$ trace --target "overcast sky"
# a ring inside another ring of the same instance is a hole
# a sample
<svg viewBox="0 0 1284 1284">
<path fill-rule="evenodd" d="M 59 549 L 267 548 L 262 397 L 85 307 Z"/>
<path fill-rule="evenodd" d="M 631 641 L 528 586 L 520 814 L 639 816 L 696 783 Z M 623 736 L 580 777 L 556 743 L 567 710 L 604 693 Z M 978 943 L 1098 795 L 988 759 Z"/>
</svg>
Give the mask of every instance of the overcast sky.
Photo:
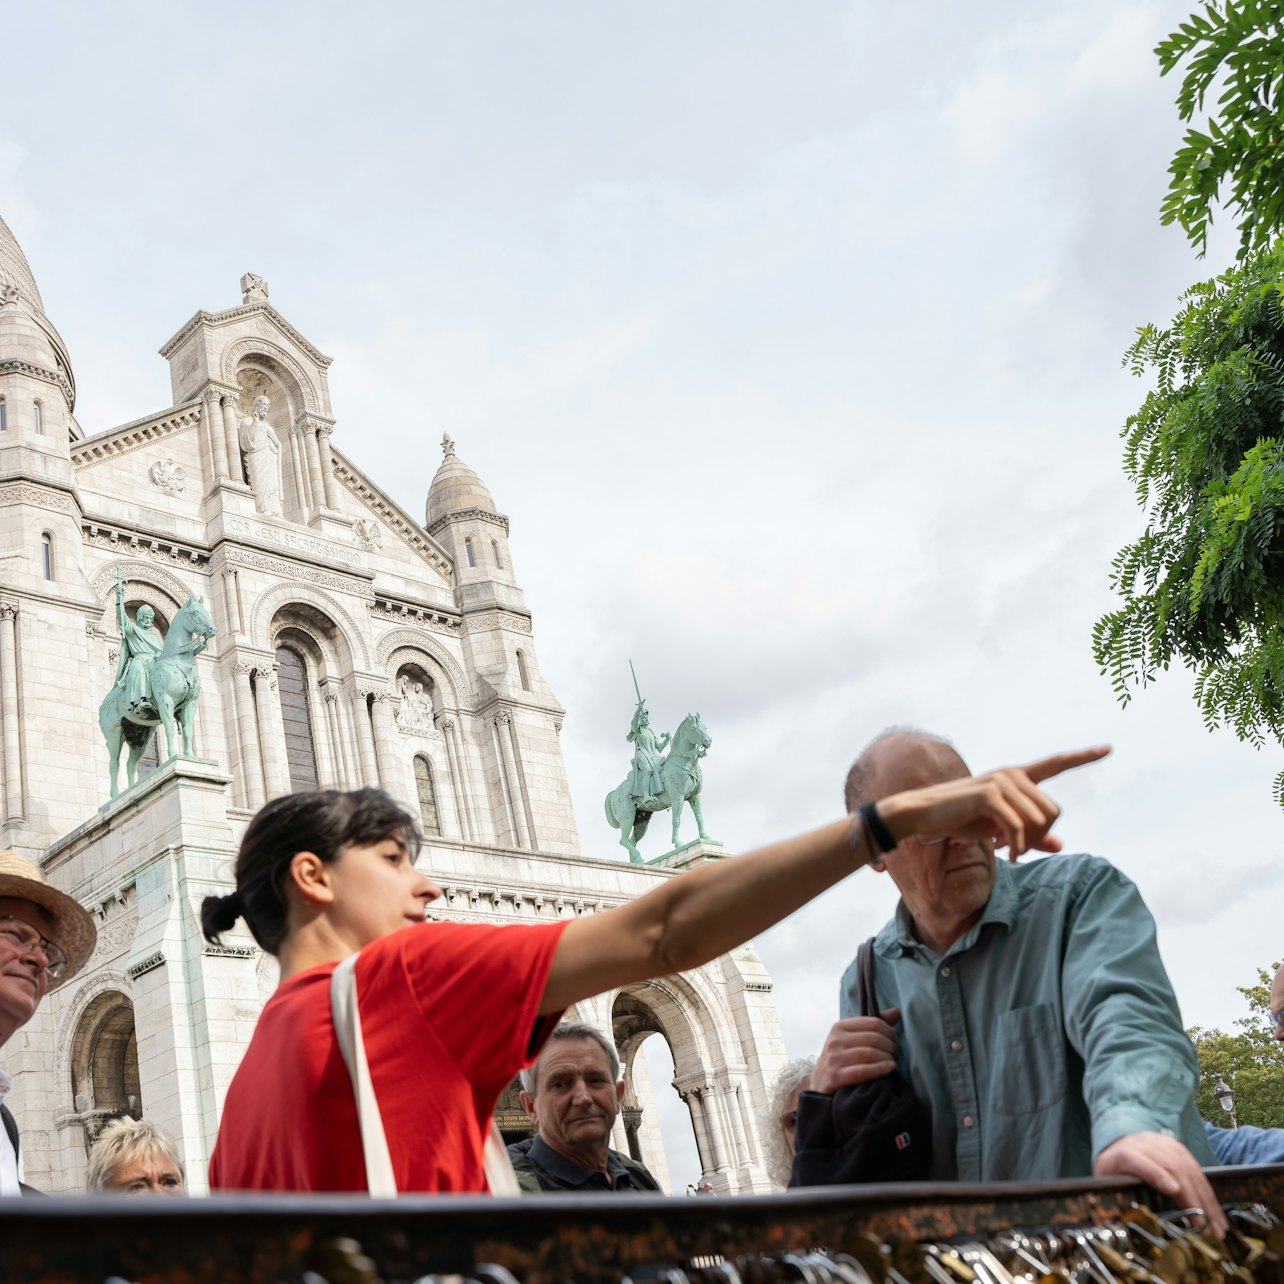
<svg viewBox="0 0 1284 1284">
<path fill-rule="evenodd" d="M 1170 673 L 1123 712 L 1090 657 L 1091 624 L 1112 605 L 1110 558 L 1144 523 L 1120 466 L 1119 429 L 1146 391 L 1119 363 L 1137 324 L 1169 319 L 1182 290 L 1232 259 L 1224 227 L 1203 263 L 1156 217 L 1180 123 L 1151 51 L 1192 5 L 1121 0 L 919 0 L 914 4 L 716 0 L 189 4 L 157 2 L 24 5 L 6 11 L 6 60 L 0 121 L 0 210 L 22 243 L 77 371 L 79 422 L 94 434 L 169 405 L 168 367 L 154 352 L 196 310 L 236 305 L 241 272 L 263 274 L 279 311 L 331 356 L 337 445 L 418 515 L 447 430 L 511 519 L 512 556 L 534 614 L 538 663 L 568 712 L 562 739 L 585 851 L 623 857 L 600 803 L 626 772 L 633 658 L 657 727 L 699 709 L 715 739 L 705 765 L 708 828 L 736 851 L 835 818 L 849 760 L 885 724 L 914 724 L 950 735 L 976 770 L 1102 739 L 1118 746 L 1113 760 L 1058 785 L 1068 846 L 1109 855 L 1138 881 L 1159 922 L 1161 944 L 1188 1024 L 1227 1025 L 1246 1011 L 1235 989 L 1284 952 L 1279 930 L 1281 818 L 1269 795 L 1282 755 L 1204 731 L 1186 673 Z M 835 1014 L 838 974 L 895 903 L 888 879 L 865 872 L 761 940 L 791 1055 L 815 1051 Z"/>
</svg>

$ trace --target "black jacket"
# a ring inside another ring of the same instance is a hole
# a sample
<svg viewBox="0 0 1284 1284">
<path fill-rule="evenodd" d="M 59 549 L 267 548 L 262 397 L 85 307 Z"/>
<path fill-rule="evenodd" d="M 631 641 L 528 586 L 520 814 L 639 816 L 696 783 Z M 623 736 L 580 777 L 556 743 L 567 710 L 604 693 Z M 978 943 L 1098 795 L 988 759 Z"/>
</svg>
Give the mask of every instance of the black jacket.
<svg viewBox="0 0 1284 1284">
<path fill-rule="evenodd" d="M 508 1151 L 522 1191 L 659 1191 L 659 1185 L 644 1165 L 628 1156 L 612 1150 L 608 1150 L 608 1165 L 615 1183 L 610 1185 L 602 1173 L 585 1171 L 547 1146 L 536 1136 L 508 1146 Z"/>
<path fill-rule="evenodd" d="M 18 1126 L 12 1112 L 0 1102 L 0 1120 L 12 1146 L 16 1158 L 20 1156 L 20 1139 Z M 20 1182 L 21 1192 L 24 1196 L 39 1195 L 43 1193 Z"/>
</svg>

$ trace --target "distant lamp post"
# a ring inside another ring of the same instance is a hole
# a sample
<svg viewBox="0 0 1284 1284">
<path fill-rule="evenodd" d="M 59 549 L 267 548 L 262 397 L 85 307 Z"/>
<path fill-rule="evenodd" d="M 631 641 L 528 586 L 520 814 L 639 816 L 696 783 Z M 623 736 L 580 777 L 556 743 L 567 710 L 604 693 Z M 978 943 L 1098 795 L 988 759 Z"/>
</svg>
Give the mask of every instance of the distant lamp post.
<svg viewBox="0 0 1284 1284">
<path fill-rule="evenodd" d="M 1215 1078 L 1213 1091 L 1216 1098 L 1229 1119 L 1231 1128 L 1238 1128 L 1238 1123 L 1235 1112 L 1235 1105 L 1232 1091 L 1230 1087 L 1219 1073 L 1215 1073 Z"/>
</svg>

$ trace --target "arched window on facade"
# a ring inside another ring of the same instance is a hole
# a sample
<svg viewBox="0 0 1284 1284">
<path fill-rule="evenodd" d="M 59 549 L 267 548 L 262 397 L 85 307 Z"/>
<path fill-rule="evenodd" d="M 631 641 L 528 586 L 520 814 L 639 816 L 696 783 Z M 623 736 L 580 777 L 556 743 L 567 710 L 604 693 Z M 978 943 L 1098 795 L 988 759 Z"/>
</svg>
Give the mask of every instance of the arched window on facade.
<svg viewBox="0 0 1284 1284">
<path fill-rule="evenodd" d="M 422 828 L 425 835 L 440 836 L 441 830 L 431 766 L 427 758 L 422 755 L 416 755 L 413 761 L 415 781 Z"/>
<path fill-rule="evenodd" d="M 292 793 L 316 790 L 319 786 L 316 751 L 307 688 L 307 670 L 302 656 L 289 647 L 277 647 L 276 652 L 278 688 L 285 734 L 286 755 Z"/>
<path fill-rule="evenodd" d="M 526 660 L 523 651 L 519 650 L 516 653 L 516 659 L 521 686 L 525 691 L 530 691 L 531 687 Z"/>
<path fill-rule="evenodd" d="M 36 434 L 43 434 L 43 410 L 42 403 L 37 399 L 33 404 L 33 423 Z"/>
<path fill-rule="evenodd" d="M 498 542 L 496 539 L 491 539 L 495 567 L 501 570 L 505 569 Z"/>
<path fill-rule="evenodd" d="M 46 531 L 41 534 L 41 565 L 43 578 L 47 581 L 52 581 L 54 577 L 54 560 L 53 539 L 51 533 Z"/>
<path fill-rule="evenodd" d="M 467 562 L 470 567 L 476 567 L 476 562 L 474 548 L 472 539 L 469 537 L 465 539 L 465 550 Z"/>
<path fill-rule="evenodd" d="M 0 395 L 0 431 L 8 431 L 7 414 L 7 406 L 6 399 Z"/>
<path fill-rule="evenodd" d="M 96 997 L 88 1006 L 77 1023 L 70 1050 L 71 1090 L 74 1108 L 84 1129 L 87 1152 L 107 1122 L 123 1116 L 142 1117 L 143 1109 L 133 1008 L 130 999 L 122 993 L 109 991 Z"/>
</svg>

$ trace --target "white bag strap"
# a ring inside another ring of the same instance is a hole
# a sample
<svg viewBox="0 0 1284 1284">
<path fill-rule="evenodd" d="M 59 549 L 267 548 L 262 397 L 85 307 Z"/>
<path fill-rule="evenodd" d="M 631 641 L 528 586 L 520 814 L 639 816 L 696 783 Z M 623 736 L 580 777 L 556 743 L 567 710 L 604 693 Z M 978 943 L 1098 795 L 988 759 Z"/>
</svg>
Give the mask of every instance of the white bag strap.
<svg viewBox="0 0 1284 1284">
<path fill-rule="evenodd" d="M 497 1126 L 492 1117 L 483 1153 L 484 1169 L 490 1193 L 495 1196 L 506 1197 L 519 1197 L 522 1192 L 509 1153 Z"/>
<path fill-rule="evenodd" d="M 397 1194 L 396 1182 L 378 1103 L 374 1092 L 363 1041 L 356 987 L 355 968 L 358 955 L 354 954 L 340 962 L 332 975 L 330 991 L 332 1012 L 337 1039 L 353 1084 L 370 1196 L 376 1198 L 395 1198 Z"/>
<path fill-rule="evenodd" d="M 331 979 L 331 1007 L 339 1047 L 353 1083 L 370 1195 L 376 1198 L 396 1198 L 397 1189 L 380 1110 L 374 1092 L 363 1042 L 355 976 L 357 954 L 353 954 L 337 965 Z M 498 1128 L 492 1118 L 485 1143 L 483 1158 L 487 1184 L 492 1195 L 517 1197 L 521 1191 L 511 1160 Z"/>
</svg>

